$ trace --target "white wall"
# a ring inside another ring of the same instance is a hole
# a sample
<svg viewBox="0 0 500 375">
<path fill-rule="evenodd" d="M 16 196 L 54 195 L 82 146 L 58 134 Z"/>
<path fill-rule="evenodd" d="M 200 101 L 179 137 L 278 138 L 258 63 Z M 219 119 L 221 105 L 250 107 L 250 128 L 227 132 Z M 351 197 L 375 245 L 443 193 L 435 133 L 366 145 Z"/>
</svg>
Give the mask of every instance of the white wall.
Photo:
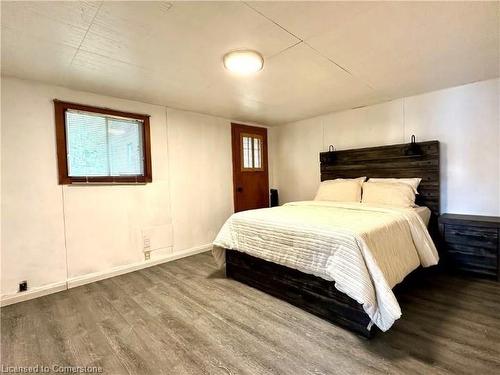
<svg viewBox="0 0 500 375">
<path fill-rule="evenodd" d="M 205 243 L 211 243 L 225 221 L 233 212 L 233 192 L 231 138 L 230 125 L 227 120 L 205 115 L 168 109 L 167 115 L 169 126 L 170 163 L 173 183 L 171 188 L 174 235 L 176 247 L 180 249 L 193 247 Z"/>
<path fill-rule="evenodd" d="M 319 152 L 328 150 L 328 145 L 333 144 L 338 149 L 365 147 L 408 142 L 414 133 L 418 141 L 437 140 L 441 141 L 441 182 L 442 212 L 461 213 L 470 213 L 482 215 L 500 215 L 500 158 L 499 79 L 494 79 L 396 100 L 368 107 L 329 114 L 285 125 L 273 130 L 275 136 L 274 175 L 274 186 L 279 188 L 281 202 L 312 199 L 319 183 Z"/>
<path fill-rule="evenodd" d="M 15 294 L 20 281 L 27 280 L 33 291 L 102 273 L 115 269 L 143 263 L 142 233 L 150 234 L 153 250 L 152 257 L 160 258 L 210 244 L 224 221 L 233 212 L 230 124 L 229 120 L 61 88 L 28 81 L 1 77 L 2 207 L 1 292 L 3 300 Z M 152 149 L 153 183 L 144 185 L 88 186 L 58 186 L 53 98 L 116 109 L 150 114 Z"/>
</svg>

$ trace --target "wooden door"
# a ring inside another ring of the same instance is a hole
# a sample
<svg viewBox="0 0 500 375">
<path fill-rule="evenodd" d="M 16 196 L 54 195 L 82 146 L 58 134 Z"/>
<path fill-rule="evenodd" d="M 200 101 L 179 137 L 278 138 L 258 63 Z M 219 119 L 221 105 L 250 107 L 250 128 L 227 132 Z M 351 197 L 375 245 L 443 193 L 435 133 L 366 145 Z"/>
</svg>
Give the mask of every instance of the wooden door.
<svg viewBox="0 0 500 375">
<path fill-rule="evenodd" d="M 269 207 L 268 155 L 267 150 L 267 129 L 265 128 L 236 124 L 232 123 L 232 146 L 234 206 L 235 212 L 252 209 Z"/>
</svg>

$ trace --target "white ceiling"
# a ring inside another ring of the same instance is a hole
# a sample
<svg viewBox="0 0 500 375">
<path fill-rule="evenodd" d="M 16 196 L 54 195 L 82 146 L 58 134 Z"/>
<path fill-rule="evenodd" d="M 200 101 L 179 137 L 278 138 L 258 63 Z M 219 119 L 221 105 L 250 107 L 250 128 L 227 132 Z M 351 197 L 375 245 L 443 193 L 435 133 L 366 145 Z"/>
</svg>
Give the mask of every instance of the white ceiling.
<svg viewBox="0 0 500 375">
<path fill-rule="evenodd" d="M 237 120 L 274 125 L 339 110 L 372 104 L 396 98 L 499 76 L 499 2 L 173 2 L 4 2 L 1 10 L 2 74 L 41 81 L 87 91 L 216 115 Z M 264 70 L 250 77 L 236 77 L 223 69 L 222 57 L 228 50 L 247 48 L 260 51 L 265 59 Z"/>
</svg>

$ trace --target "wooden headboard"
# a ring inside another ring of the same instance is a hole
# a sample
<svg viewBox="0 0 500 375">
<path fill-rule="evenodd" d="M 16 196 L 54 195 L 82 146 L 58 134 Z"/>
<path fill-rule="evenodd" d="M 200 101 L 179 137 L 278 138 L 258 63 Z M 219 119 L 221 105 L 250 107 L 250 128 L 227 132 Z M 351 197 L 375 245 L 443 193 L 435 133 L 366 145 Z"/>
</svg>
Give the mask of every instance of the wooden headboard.
<svg viewBox="0 0 500 375">
<path fill-rule="evenodd" d="M 416 203 L 421 206 L 427 206 L 432 212 L 434 221 L 440 213 L 440 164 L 439 141 L 429 141 L 414 144 L 418 150 L 417 154 L 411 155 L 410 148 L 411 143 L 376 147 L 325 152 L 320 153 L 321 175 L 321 181 L 339 178 L 354 178 L 364 176 L 371 178 L 413 178 L 418 177 L 422 178 L 418 191 Z"/>
</svg>

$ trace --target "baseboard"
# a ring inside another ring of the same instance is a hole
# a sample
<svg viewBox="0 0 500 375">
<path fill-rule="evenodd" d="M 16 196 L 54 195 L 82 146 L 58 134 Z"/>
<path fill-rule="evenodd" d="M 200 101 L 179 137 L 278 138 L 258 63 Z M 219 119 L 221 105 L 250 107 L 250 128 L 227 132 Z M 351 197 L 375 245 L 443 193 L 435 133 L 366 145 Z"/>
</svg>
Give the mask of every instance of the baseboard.
<svg viewBox="0 0 500 375">
<path fill-rule="evenodd" d="M 0 306 L 5 306 L 58 292 L 90 283 L 124 274 L 182 258 L 208 251 L 212 249 L 212 243 L 184 250 L 158 258 L 116 267 L 107 270 L 71 278 L 66 281 L 56 283 L 29 290 L 25 292 L 2 296 L 0 302 Z"/>
<path fill-rule="evenodd" d="M 68 289 L 105 279 L 117 276 L 163 263 L 204 252 L 211 250 L 212 246 L 211 244 L 205 245 L 180 251 L 175 253 L 166 255 L 160 258 L 152 259 L 147 261 L 143 261 L 116 267 L 108 270 L 93 273 L 67 279 Z"/>
<path fill-rule="evenodd" d="M 44 296 L 50 294 L 62 291 L 67 289 L 67 285 L 66 281 L 54 283 L 31 289 L 25 292 L 2 296 L 0 302 L 0 306 L 3 307 L 9 305 Z"/>
</svg>

